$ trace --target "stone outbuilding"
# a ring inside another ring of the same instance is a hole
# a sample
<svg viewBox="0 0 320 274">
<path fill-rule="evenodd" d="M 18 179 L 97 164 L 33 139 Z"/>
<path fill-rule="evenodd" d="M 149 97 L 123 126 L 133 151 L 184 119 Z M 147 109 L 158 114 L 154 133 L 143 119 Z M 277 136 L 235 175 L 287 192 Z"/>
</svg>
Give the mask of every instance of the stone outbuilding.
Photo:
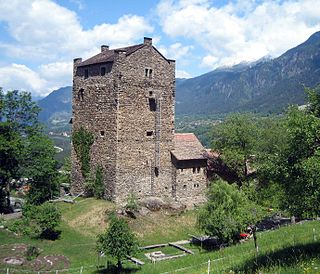
<svg viewBox="0 0 320 274">
<path fill-rule="evenodd" d="M 90 149 L 90 159 L 91 171 L 95 170 L 98 166 L 102 168 L 105 187 L 105 197 L 119 203 L 125 202 L 128 196 L 132 193 L 139 198 L 154 197 L 191 204 L 199 202 L 203 200 L 206 183 L 205 169 L 206 160 L 201 154 L 204 149 L 194 134 L 175 134 L 174 127 L 175 81 L 175 61 L 165 58 L 152 44 L 152 38 L 144 38 L 144 43 L 136 45 L 112 50 L 107 46 L 101 46 L 101 53 L 84 61 L 80 58 L 74 59 L 73 84 L 73 108 L 72 127 L 73 133 L 82 127 L 93 134 L 94 141 Z M 71 175 L 73 192 L 78 193 L 84 190 L 84 177 L 81 172 L 80 161 L 72 147 L 72 170 Z"/>
</svg>

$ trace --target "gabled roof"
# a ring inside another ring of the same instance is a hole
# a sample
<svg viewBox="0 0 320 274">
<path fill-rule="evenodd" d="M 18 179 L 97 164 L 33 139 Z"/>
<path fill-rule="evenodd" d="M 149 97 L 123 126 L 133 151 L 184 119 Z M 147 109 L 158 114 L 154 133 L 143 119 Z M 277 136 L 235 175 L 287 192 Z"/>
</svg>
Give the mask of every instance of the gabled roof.
<svg viewBox="0 0 320 274">
<path fill-rule="evenodd" d="M 114 60 L 115 51 L 125 51 L 127 56 L 131 54 L 137 50 L 145 46 L 145 44 L 137 44 L 139 45 L 135 45 L 121 48 L 109 50 L 106 50 L 82 62 L 78 65 L 78 67 L 85 66 L 93 64 L 102 63 L 113 62 Z"/>
<path fill-rule="evenodd" d="M 206 159 L 204 155 L 206 151 L 200 142 L 197 138 L 193 133 L 176 133 L 174 136 L 174 150 L 172 151 L 171 152 L 176 159 L 179 160 L 187 160 Z"/>
</svg>

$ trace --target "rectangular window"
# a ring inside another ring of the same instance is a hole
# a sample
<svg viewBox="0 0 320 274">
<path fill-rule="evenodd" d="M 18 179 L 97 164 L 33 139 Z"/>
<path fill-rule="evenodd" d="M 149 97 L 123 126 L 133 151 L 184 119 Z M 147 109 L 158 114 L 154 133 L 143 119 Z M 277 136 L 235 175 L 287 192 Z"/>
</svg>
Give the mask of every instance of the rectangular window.
<svg viewBox="0 0 320 274">
<path fill-rule="evenodd" d="M 156 100 L 153 98 L 149 98 L 149 107 L 150 111 L 156 111 Z"/>
<path fill-rule="evenodd" d="M 148 78 L 152 78 L 153 70 L 148 68 L 145 68 L 145 77 Z"/>
<path fill-rule="evenodd" d="M 149 137 L 153 135 L 153 131 L 147 131 L 147 136 Z"/>
<path fill-rule="evenodd" d="M 103 76 L 106 74 L 106 67 L 101 67 L 100 70 L 100 75 Z"/>
<path fill-rule="evenodd" d="M 86 69 L 84 71 L 84 77 L 86 80 L 89 76 L 89 71 L 90 70 Z"/>
<path fill-rule="evenodd" d="M 100 136 L 103 137 L 105 136 L 105 132 L 104 131 L 100 131 Z"/>
<path fill-rule="evenodd" d="M 158 177 L 159 175 L 159 169 L 160 168 L 156 167 L 154 169 L 155 176 Z"/>
</svg>

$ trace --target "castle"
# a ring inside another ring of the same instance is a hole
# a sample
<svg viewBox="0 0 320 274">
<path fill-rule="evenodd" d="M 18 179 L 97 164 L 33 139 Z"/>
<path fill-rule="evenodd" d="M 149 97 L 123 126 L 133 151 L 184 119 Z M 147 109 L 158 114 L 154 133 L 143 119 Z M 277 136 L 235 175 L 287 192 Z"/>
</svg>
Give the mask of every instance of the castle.
<svg viewBox="0 0 320 274">
<path fill-rule="evenodd" d="M 73 133 L 82 127 L 93 134 L 94 140 L 90 150 L 90 162 L 91 168 L 102 167 L 105 187 L 105 197 L 118 203 L 125 202 L 129 194 L 133 193 L 137 198 L 154 197 L 181 202 L 187 205 L 196 204 L 204 200 L 204 193 L 207 186 L 207 181 L 205 172 L 207 161 L 203 155 L 204 148 L 194 134 L 190 133 L 179 134 L 175 133 L 174 122 L 175 88 L 175 61 L 165 58 L 152 44 L 152 38 L 145 38 L 142 44 L 110 50 L 108 46 L 102 45 L 100 53 L 84 61 L 80 58 L 74 59 L 73 82 L 73 108 L 72 127 Z M 77 194 L 84 189 L 84 179 L 81 172 L 80 163 L 73 147 L 72 152 L 72 191 Z"/>
</svg>

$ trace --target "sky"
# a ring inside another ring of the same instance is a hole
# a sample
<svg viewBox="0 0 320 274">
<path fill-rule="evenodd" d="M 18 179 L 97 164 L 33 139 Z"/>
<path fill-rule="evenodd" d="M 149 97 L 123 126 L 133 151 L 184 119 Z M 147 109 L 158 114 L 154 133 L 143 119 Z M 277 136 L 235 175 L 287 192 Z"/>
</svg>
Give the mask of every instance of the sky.
<svg viewBox="0 0 320 274">
<path fill-rule="evenodd" d="M 30 91 L 34 97 L 43 97 L 59 87 L 72 85 L 72 59 L 79 57 L 85 59 L 99 53 L 101 45 L 105 44 L 113 48 L 142 43 L 144 36 L 153 38 L 153 43 L 167 58 L 176 60 L 176 77 L 188 78 L 197 76 L 223 66 L 230 66 L 243 62 L 250 62 L 265 57 L 276 58 L 289 49 L 307 40 L 310 35 L 320 30 L 320 0 L 235 0 L 231 1 L 221 0 L 100 0 L 0 0 L 0 86 L 5 90 L 17 89 Z"/>
</svg>

